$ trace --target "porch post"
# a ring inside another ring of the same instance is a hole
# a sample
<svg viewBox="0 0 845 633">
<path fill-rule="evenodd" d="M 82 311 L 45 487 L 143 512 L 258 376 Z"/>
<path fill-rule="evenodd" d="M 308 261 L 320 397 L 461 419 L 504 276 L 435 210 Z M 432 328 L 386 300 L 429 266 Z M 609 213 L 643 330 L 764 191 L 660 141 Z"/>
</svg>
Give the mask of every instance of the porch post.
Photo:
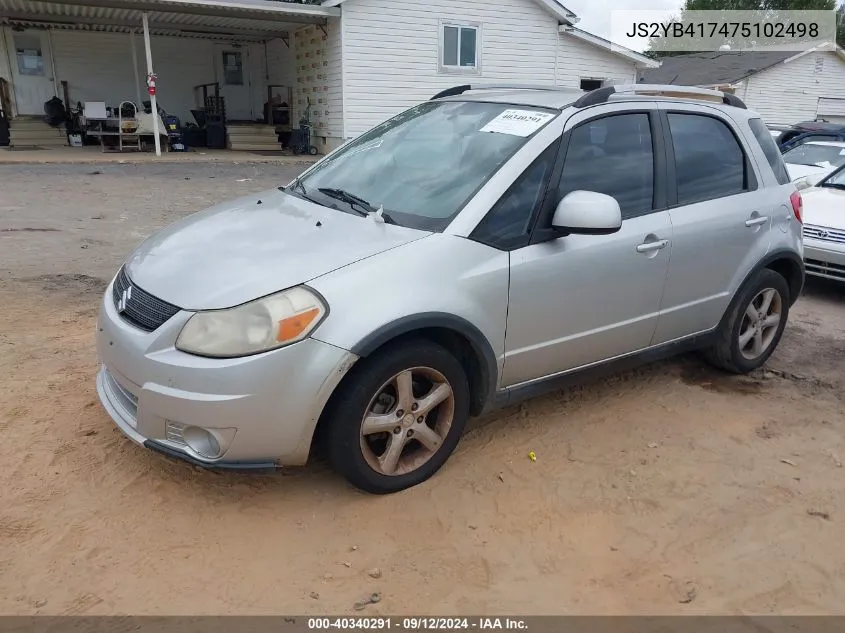
<svg viewBox="0 0 845 633">
<path fill-rule="evenodd" d="M 131 46 L 131 50 L 133 67 L 133 71 L 135 79 L 136 91 L 136 103 L 137 107 L 141 107 L 142 103 L 142 96 L 140 78 L 138 67 L 137 49 L 134 29 L 129 31 Z"/>
<path fill-rule="evenodd" d="M 152 74 L 153 70 L 149 29 L 148 13 L 144 12 L 142 18 L 144 37 L 145 51 L 148 75 Z M 153 125 L 156 156 L 161 156 L 161 147 L 159 135 L 159 118 L 157 107 L 157 98 L 155 93 L 151 95 L 151 108 L 153 116 Z"/>
<path fill-rule="evenodd" d="M 58 98 L 59 97 L 58 76 L 57 70 L 55 62 L 52 29 L 47 29 L 47 35 L 50 54 L 50 60 L 53 76 L 54 96 Z M 70 104 L 65 104 L 65 107 L 69 109 Z M 10 66 L 10 74 L 12 70 Z"/>
</svg>

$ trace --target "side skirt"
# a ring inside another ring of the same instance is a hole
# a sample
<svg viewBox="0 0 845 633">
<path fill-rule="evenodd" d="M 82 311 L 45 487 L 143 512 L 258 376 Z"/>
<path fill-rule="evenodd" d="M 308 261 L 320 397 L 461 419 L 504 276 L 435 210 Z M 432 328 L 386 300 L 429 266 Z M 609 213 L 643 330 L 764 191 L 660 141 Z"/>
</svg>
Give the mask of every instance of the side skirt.
<svg viewBox="0 0 845 633">
<path fill-rule="evenodd" d="M 496 393 L 485 413 L 516 404 L 529 399 L 557 390 L 592 381 L 614 374 L 623 372 L 681 354 L 705 348 L 711 345 L 715 337 L 716 329 L 712 331 L 663 344 L 649 349 L 581 368 L 574 369 L 569 371 L 533 381 L 528 384 L 503 389 Z"/>
</svg>

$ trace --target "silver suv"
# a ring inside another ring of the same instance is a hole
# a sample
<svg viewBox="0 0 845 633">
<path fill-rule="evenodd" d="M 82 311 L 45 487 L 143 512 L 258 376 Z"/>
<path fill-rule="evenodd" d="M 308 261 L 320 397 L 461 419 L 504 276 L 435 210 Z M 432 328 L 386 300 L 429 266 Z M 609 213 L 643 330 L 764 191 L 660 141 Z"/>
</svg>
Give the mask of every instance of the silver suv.
<svg viewBox="0 0 845 633">
<path fill-rule="evenodd" d="M 635 85 L 608 87 L 587 93 L 562 89 L 458 87 L 393 118 L 327 156 L 287 186 L 220 205 L 184 219 L 145 240 L 127 260 L 105 292 L 96 335 L 102 368 L 96 381 L 101 402 L 124 434 L 146 447 L 210 468 L 259 469 L 305 464 L 313 446 L 322 446 L 330 463 L 354 485 L 376 494 L 398 491 L 423 482 L 442 466 L 457 445 L 468 418 L 592 373 L 697 348 L 728 372 L 745 373 L 761 366 L 776 348 L 803 282 L 801 201 L 764 122 L 732 95 L 692 88 Z"/>
</svg>

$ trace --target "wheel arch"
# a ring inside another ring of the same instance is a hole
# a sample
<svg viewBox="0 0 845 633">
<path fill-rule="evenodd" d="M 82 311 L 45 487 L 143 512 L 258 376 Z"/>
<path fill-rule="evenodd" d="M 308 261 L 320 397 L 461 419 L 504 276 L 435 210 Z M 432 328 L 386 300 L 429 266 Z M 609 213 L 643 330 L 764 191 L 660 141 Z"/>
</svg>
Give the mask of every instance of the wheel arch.
<svg viewBox="0 0 845 633">
<path fill-rule="evenodd" d="M 765 268 L 771 269 L 785 278 L 789 286 L 790 292 L 790 306 L 796 302 L 800 295 L 804 285 L 805 279 L 805 271 L 803 259 L 792 251 L 783 250 L 781 251 L 776 251 L 767 256 L 753 272 Z"/>
<path fill-rule="evenodd" d="M 744 287 L 760 270 L 769 269 L 781 275 L 787 282 L 790 292 L 790 306 L 796 302 L 803 288 L 804 282 L 804 263 L 801 257 L 792 250 L 784 249 L 778 249 L 769 253 L 752 268 L 737 287 L 720 323 L 720 327 L 729 316 Z"/>
<path fill-rule="evenodd" d="M 414 338 L 425 338 L 441 345 L 453 353 L 465 369 L 470 384 L 471 398 L 470 410 L 472 415 L 479 415 L 495 393 L 498 380 L 498 365 L 492 346 L 486 336 L 474 325 L 462 317 L 446 313 L 436 312 L 429 312 L 399 318 L 379 328 L 362 339 L 350 351 L 361 358 L 366 358 L 388 345 Z"/>
</svg>

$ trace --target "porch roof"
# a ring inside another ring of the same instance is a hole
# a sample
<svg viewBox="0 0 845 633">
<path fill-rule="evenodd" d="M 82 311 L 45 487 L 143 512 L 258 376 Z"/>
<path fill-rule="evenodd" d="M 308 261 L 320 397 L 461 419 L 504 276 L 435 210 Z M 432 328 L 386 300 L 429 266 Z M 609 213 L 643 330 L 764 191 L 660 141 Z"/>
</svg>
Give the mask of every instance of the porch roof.
<svg viewBox="0 0 845 633">
<path fill-rule="evenodd" d="M 339 16 L 341 11 L 336 8 L 289 3 L 272 0 L 51 0 L 47 2 L 31 0 L 0 0 L 0 23 L 28 27 L 116 32 L 131 32 L 140 29 L 142 14 L 146 12 L 149 16 L 151 34 L 209 38 L 214 39 L 265 39 L 273 37 L 284 37 L 303 24 L 325 24 L 328 17 Z"/>
</svg>

